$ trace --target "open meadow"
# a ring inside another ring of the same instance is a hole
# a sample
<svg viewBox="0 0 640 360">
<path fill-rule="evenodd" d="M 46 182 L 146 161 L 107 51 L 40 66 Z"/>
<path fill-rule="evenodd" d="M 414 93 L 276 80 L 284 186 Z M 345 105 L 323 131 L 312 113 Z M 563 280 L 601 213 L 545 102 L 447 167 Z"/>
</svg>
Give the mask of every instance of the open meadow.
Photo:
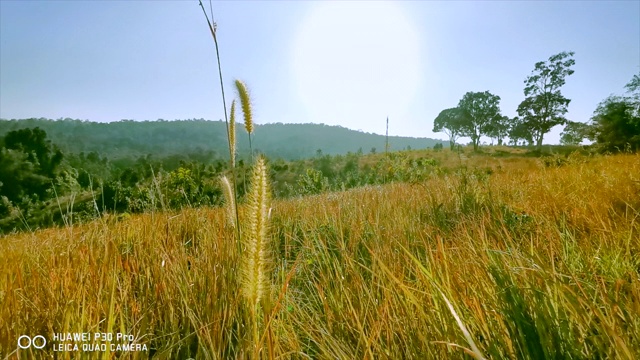
<svg viewBox="0 0 640 360">
<path fill-rule="evenodd" d="M 640 359 L 640 34 L 640 1 L 96 1 L 0 1 L 0 360 L 53 359 L 59 360 L 378 359 L 572 360 L 593 359 Z"/>
<path fill-rule="evenodd" d="M 85 224 L 22 233 L 0 237 L 0 353 L 2 359 L 144 359 L 216 359 L 235 358 L 304 359 L 391 359 L 464 358 L 519 359 L 631 359 L 640 357 L 640 155 L 583 156 L 576 153 L 553 162 L 529 157 L 460 156 L 447 150 L 439 153 L 442 164 L 453 164 L 415 182 L 362 187 L 346 191 L 271 201 L 266 219 L 248 219 L 254 199 L 238 205 L 242 243 L 236 243 L 236 233 L 224 208 L 197 208 L 174 212 L 155 212 L 125 217 L 108 216 Z M 20 335 L 43 336 L 48 342 L 42 349 L 17 347 Z M 126 334 L 127 341 L 102 339 L 94 339 L 94 333 Z M 250 290 L 247 273 L 257 272 L 263 281 Z M 90 333 L 87 341 L 65 339 L 67 333 Z M 60 351 L 75 344 L 81 347 L 76 351 Z M 257 232 L 260 245 L 249 241 Z M 253 246 L 261 246 L 259 259 Z"/>
</svg>

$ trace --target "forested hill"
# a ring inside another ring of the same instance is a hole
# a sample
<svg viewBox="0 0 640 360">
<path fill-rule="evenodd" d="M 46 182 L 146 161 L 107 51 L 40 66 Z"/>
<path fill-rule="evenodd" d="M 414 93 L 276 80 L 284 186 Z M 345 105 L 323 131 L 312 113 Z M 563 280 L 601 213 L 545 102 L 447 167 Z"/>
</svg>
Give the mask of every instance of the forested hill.
<svg viewBox="0 0 640 360">
<path fill-rule="evenodd" d="M 65 153 L 96 152 L 111 159 L 123 157 L 136 157 L 151 154 L 158 157 L 179 154 L 213 151 L 219 158 L 228 154 L 225 125 L 223 121 L 192 120 L 174 121 L 136 121 L 126 120 L 108 123 L 99 123 L 72 119 L 54 120 L 41 118 L 14 120 L 0 119 L 0 137 L 13 130 L 38 127 L 45 131 L 49 139 Z M 276 124 L 255 125 L 253 147 L 269 156 L 291 160 L 306 158 L 316 155 L 318 148 L 325 154 L 344 154 L 361 150 L 367 154 L 374 148 L 379 152 L 385 151 L 385 136 L 351 130 L 343 127 L 314 124 Z M 430 147 L 443 141 L 425 138 L 398 137 L 394 136 L 389 138 L 390 150 L 399 150 L 407 148 L 418 149 Z M 237 130 L 238 148 L 240 154 L 248 154 L 249 143 L 247 135 L 240 123 Z"/>
</svg>

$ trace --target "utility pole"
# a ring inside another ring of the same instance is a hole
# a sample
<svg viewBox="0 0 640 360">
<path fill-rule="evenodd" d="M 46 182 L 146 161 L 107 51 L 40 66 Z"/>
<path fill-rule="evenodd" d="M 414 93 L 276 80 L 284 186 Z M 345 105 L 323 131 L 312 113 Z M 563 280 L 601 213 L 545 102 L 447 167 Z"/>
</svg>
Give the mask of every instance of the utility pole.
<svg viewBox="0 0 640 360">
<path fill-rule="evenodd" d="M 389 146 L 388 131 L 389 119 L 387 115 L 386 124 L 386 139 L 385 150 L 385 154 L 387 154 L 389 150 Z"/>
</svg>

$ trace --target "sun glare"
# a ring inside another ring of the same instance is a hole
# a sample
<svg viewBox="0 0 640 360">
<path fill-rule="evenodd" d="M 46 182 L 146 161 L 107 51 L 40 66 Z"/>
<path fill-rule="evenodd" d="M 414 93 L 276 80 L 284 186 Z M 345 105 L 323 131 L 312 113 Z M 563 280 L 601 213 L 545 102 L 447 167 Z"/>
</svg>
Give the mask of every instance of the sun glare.
<svg viewBox="0 0 640 360">
<path fill-rule="evenodd" d="M 297 94 L 307 110 L 307 121 L 339 125 L 355 129 L 368 128 L 377 132 L 384 131 L 385 116 L 402 116 L 415 94 L 421 76 L 418 35 L 399 4 L 388 2 L 336 2 L 312 3 L 312 9 L 304 20 L 294 40 L 292 69 L 297 88 Z M 379 126 L 364 125 L 378 122 Z"/>
</svg>

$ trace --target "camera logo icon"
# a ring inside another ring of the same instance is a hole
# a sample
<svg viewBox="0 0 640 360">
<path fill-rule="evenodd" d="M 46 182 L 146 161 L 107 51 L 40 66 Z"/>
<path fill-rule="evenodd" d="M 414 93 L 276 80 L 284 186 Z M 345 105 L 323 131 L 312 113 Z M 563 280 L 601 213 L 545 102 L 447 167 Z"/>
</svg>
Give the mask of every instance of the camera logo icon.
<svg viewBox="0 0 640 360">
<path fill-rule="evenodd" d="M 28 349 L 32 347 L 36 349 L 41 349 L 45 347 L 47 342 L 44 336 L 40 335 L 35 336 L 32 338 L 27 335 L 23 335 L 18 338 L 17 344 L 19 348 L 24 349 Z"/>
</svg>

